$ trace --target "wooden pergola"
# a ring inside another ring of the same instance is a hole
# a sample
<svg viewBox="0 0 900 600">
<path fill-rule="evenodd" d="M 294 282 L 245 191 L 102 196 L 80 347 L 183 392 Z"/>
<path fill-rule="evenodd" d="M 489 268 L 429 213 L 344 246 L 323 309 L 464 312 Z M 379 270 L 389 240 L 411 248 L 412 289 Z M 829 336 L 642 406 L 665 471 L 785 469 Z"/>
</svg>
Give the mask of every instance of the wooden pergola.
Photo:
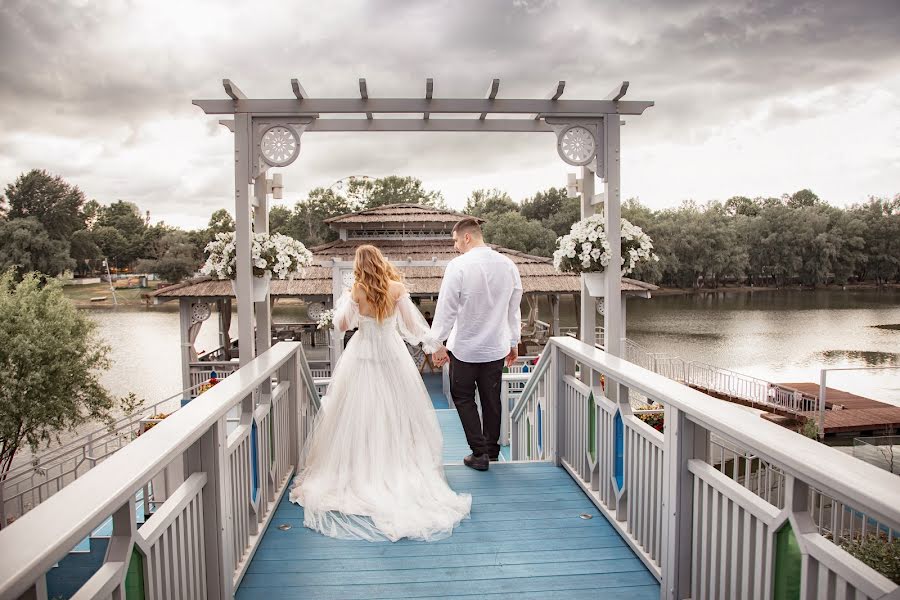
<svg viewBox="0 0 900 600">
<path fill-rule="evenodd" d="M 571 183 L 581 195 L 581 217 L 593 215 L 598 205 L 605 205 L 605 221 L 610 240 L 612 265 L 620 263 L 620 129 L 623 115 L 641 115 L 654 102 L 624 100 L 629 82 L 622 82 L 603 100 L 563 100 L 565 82 L 560 80 L 545 99 L 498 99 L 500 79 L 493 79 L 484 98 L 435 98 L 433 79 L 427 78 L 423 95 L 415 98 L 371 98 L 365 78 L 360 78 L 358 98 L 316 98 L 309 95 L 296 78 L 291 80 L 292 99 L 250 99 L 229 79 L 222 80 L 228 99 L 193 100 L 206 114 L 232 116 L 219 121 L 234 133 L 234 146 L 238 322 L 241 366 L 270 346 L 271 311 L 269 301 L 251 303 L 252 270 L 250 265 L 251 231 L 268 232 L 268 195 L 281 196 L 281 177 L 266 178 L 269 169 L 289 166 L 299 157 L 302 135 L 318 132 L 514 132 L 555 134 L 558 156 L 570 166 L 581 167 L 581 178 Z M 606 277 L 604 325 L 607 332 L 606 351 L 621 357 L 623 335 L 621 283 L 620 277 Z M 581 329 L 582 339 L 591 343 L 596 324 L 596 298 L 591 298 L 582 282 Z M 601 179 L 601 192 L 595 193 L 595 176 Z"/>
</svg>

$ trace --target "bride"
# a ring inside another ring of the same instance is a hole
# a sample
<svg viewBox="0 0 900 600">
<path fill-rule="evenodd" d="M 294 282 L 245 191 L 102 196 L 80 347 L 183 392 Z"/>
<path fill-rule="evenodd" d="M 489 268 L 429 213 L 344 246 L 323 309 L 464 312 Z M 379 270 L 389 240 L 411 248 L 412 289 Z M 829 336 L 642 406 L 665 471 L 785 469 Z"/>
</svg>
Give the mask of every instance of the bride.
<svg viewBox="0 0 900 600">
<path fill-rule="evenodd" d="M 316 418 L 316 424 L 301 457 L 299 473 L 290 494 L 290 500 L 304 507 L 304 525 L 330 537 L 374 541 L 407 538 L 430 541 L 446 537 L 471 511 L 471 495 L 454 493 L 445 479 L 442 464 L 442 436 L 432 403 L 423 381 L 404 343 L 421 344 L 429 354 L 441 347 L 430 335 L 429 327 L 411 300 L 399 274 L 375 246 L 363 245 L 356 250 L 354 269 L 355 283 L 337 303 L 333 321 L 338 334 L 359 327 L 334 369 L 325 402 Z"/>
</svg>

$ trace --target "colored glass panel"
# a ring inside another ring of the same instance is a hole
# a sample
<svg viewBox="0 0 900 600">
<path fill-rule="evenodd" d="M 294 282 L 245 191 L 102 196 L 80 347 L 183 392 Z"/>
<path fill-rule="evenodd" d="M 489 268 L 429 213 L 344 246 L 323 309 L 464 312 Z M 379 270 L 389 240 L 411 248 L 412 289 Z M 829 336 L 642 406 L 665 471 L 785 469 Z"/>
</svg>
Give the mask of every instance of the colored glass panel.
<svg viewBox="0 0 900 600">
<path fill-rule="evenodd" d="M 144 579 L 144 566 L 143 556 L 137 548 L 134 547 L 126 575 L 125 584 L 125 594 L 126 600 L 144 600 L 145 596 Z"/>
<path fill-rule="evenodd" d="M 778 600 L 792 600 L 800 598 L 801 586 L 802 553 L 798 542 L 788 521 L 776 534 L 775 541 L 776 550 L 774 578 L 774 592 L 773 599 Z"/>
<path fill-rule="evenodd" d="M 253 420 L 251 428 L 251 498 L 256 501 L 259 491 L 258 455 L 258 441 L 257 424 Z"/>
<path fill-rule="evenodd" d="M 592 461 L 596 461 L 597 448 L 596 435 L 596 410 L 594 398 L 591 392 L 588 397 L 587 405 L 588 417 L 588 452 Z"/>
<path fill-rule="evenodd" d="M 624 426 L 621 413 L 617 411 L 614 418 L 614 477 L 619 490 L 623 489 L 624 483 Z"/>
</svg>

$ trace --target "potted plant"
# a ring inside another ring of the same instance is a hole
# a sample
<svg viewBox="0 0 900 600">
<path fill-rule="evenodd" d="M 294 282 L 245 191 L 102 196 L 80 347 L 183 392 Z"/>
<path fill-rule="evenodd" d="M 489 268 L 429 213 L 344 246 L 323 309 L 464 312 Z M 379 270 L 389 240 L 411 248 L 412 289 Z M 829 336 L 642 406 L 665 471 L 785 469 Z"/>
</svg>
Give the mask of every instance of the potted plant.
<svg viewBox="0 0 900 600">
<path fill-rule="evenodd" d="M 265 300 L 269 287 L 269 282 L 273 275 L 278 279 L 293 279 L 302 274 L 302 268 L 312 264 L 312 253 L 300 242 L 288 236 L 277 234 L 254 233 L 251 246 L 251 263 L 253 275 L 253 302 L 260 302 Z M 234 232 L 216 234 L 216 238 L 206 246 L 207 259 L 201 270 L 202 274 L 214 276 L 219 279 L 231 279 L 233 286 L 236 275 L 236 252 Z"/>
<path fill-rule="evenodd" d="M 590 295 L 601 298 L 605 292 L 605 275 L 610 259 L 610 245 L 606 234 L 603 214 L 597 214 L 573 223 L 569 234 L 561 237 L 557 240 L 557 249 L 554 253 L 554 266 L 559 272 L 581 274 Z M 652 241 L 642 229 L 623 218 L 621 224 L 621 275 L 628 275 L 640 262 L 655 261 L 659 260 L 657 255 L 652 252 L 653 246 Z"/>
</svg>

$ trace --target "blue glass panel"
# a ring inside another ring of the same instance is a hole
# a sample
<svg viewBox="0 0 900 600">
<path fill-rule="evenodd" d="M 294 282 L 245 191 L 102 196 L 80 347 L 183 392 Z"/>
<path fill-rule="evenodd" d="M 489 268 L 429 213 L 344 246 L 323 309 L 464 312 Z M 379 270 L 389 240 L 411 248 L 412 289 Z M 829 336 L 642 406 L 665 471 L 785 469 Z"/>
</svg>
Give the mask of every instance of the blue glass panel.
<svg viewBox="0 0 900 600">
<path fill-rule="evenodd" d="M 619 490 L 623 489 L 624 483 L 624 426 L 620 412 L 617 411 L 614 418 L 614 477 Z"/>
<path fill-rule="evenodd" d="M 527 373 L 529 372 L 529 368 L 527 364 L 525 364 L 524 366 L 523 364 L 522 371 L 523 373 Z"/>
<path fill-rule="evenodd" d="M 539 403 L 537 410 L 537 444 L 538 452 L 541 453 L 542 451 L 542 421 L 543 407 Z"/>
<path fill-rule="evenodd" d="M 257 424 L 253 420 L 251 428 L 251 496 L 254 501 L 256 500 L 259 492 L 258 454 L 258 450 L 257 445 L 258 441 Z"/>
</svg>

